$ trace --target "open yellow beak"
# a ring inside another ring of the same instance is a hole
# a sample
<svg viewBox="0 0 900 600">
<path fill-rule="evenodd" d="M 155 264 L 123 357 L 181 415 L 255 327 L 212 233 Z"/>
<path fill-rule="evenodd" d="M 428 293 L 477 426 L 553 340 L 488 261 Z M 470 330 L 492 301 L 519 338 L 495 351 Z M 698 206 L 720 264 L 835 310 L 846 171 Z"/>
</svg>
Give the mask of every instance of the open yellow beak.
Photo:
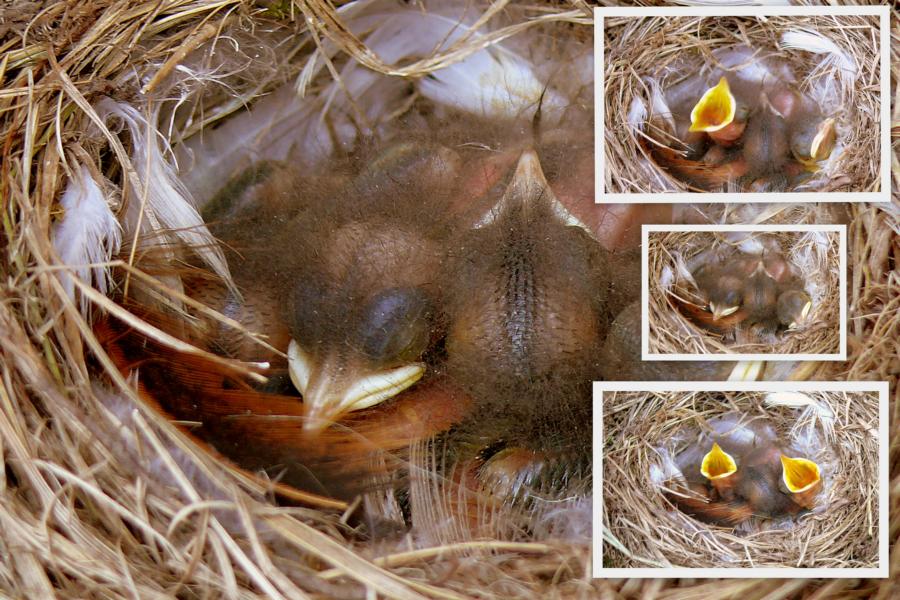
<svg viewBox="0 0 900 600">
<path fill-rule="evenodd" d="M 706 91 L 691 112 L 691 121 L 690 132 L 715 132 L 729 125 L 735 118 L 737 104 L 726 79 L 723 75 L 716 86 Z"/>
<path fill-rule="evenodd" d="M 315 360 L 304 351 L 296 341 L 291 340 L 288 350 L 289 377 L 303 397 L 303 402 L 306 407 L 306 419 L 303 426 L 306 432 L 315 433 L 323 430 L 349 412 L 372 407 L 396 395 L 411 386 L 423 376 L 425 369 L 424 363 L 412 363 L 398 367 L 380 370 L 367 369 L 364 365 L 351 363 L 338 357 L 327 357 L 322 360 Z"/>
<path fill-rule="evenodd" d="M 783 467 L 783 480 L 788 490 L 792 493 L 798 494 L 810 490 L 820 482 L 821 478 L 819 467 L 815 462 L 802 458 L 792 458 L 782 455 L 781 460 Z"/>
<path fill-rule="evenodd" d="M 701 474 L 708 479 L 712 481 L 725 478 L 737 472 L 737 466 L 735 461 L 732 456 L 722 450 L 717 443 L 714 443 L 711 450 L 704 456 L 701 466 Z"/>
</svg>

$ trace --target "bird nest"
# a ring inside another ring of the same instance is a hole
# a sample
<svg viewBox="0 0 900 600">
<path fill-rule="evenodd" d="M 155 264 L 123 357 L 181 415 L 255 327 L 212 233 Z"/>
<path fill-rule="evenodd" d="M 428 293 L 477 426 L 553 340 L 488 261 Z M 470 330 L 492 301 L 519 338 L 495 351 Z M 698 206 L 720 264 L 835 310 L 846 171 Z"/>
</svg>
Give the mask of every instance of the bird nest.
<svg viewBox="0 0 900 600">
<path fill-rule="evenodd" d="M 557 35 L 590 37 L 590 13 L 581 3 L 539 5 L 506 15 L 504 2 L 472 8 L 471 18 L 505 16 L 487 38 L 469 39 L 436 54 L 433 47 L 403 65 L 383 60 L 345 27 L 346 14 L 323 2 L 252 2 L 248 0 L 174 0 L 164 3 L 117 0 L 71 3 L 16 0 L 0 9 L 0 131 L 5 142 L 0 167 L 3 190 L 0 283 L 0 541 L 8 560 L 0 561 L 0 589 L 21 597 L 225 596 L 230 597 L 398 597 L 543 597 L 550 593 L 616 591 L 635 596 L 677 586 L 699 595 L 746 590 L 776 594 L 797 592 L 795 582 L 591 582 L 586 572 L 586 547 L 489 539 L 409 549 L 367 542 L 353 531 L 340 508 L 279 506 L 267 485 L 216 460 L 179 429 L 143 403 L 99 343 L 91 324 L 109 316 L 157 342 L 188 353 L 196 351 L 108 298 L 107 268 L 122 292 L 184 300 L 172 279 L 139 287 L 147 277 L 132 266 L 150 247 L 178 262 L 175 247 L 188 242 L 201 249 L 207 238 L 196 238 L 198 224 L 164 220 L 176 209 L 169 144 L 182 162 L 181 179 L 199 199 L 243 167 L 239 160 L 210 169 L 188 143 L 227 126 L 250 106 L 262 112 L 284 83 L 312 97 L 351 59 L 373 72 L 415 79 L 533 27 L 558 23 Z M 896 272 L 898 216 L 895 206 L 857 205 L 843 215 L 850 224 L 850 361 L 833 366 L 831 378 L 896 380 L 898 370 L 893 340 L 900 331 L 900 291 Z M 105 211 L 84 215 L 83 232 L 95 236 L 94 253 L 63 256 L 54 245 L 54 229 L 85 195 L 100 199 Z M 850 580 L 828 584 L 836 594 L 888 594 L 886 580 Z M 300 122 L 310 127 L 340 129 L 317 106 Z M 395 3 L 356 2 L 346 8 L 358 16 Z M 119 260 L 114 249 L 120 221 L 131 223 Z M 252 141 L 226 134 L 217 139 L 228 147 L 241 148 Z M 390 98 L 392 107 L 416 100 L 407 91 Z M 212 270 L 221 269 L 221 258 L 211 251 L 204 258 Z M 808 581 L 804 589 L 811 592 L 821 584 Z M 75 268 L 79 278 L 59 277 Z"/>
<path fill-rule="evenodd" d="M 837 231 L 781 232 L 651 232 L 648 239 L 649 321 L 648 350 L 652 354 L 840 354 L 840 241 Z M 793 331 L 756 331 L 747 321 L 716 332 L 717 321 L 708 320 L 701 324 L 687 316 L 687 310 L 704 306 L 691 275 L 701 264 L 716 261 L 725 256 L 761 256 L 779 250 L 792 269 L 802 280 L 804 289 L 812 299 L 812 307 L 805 323 Z"/>
<path fill-rule="evenodd" d="M 880 81 L 878 23 L 875 16 L 805 17 L 666 17 L 611 18 L 606 20 L 605 53 L 605 150 L 606 154 L 605 191 L 609 193 L 648 193 L 698 191 L 663 167 L 651 156 L 650 148 L 672 144 L 651 125 L 655 107 L 660 113 L 660 87 L 684 73 L 686 64 L 718 64 L 714 52 L 719 49 L 741 46 L 751 48 L 756 56 L 784 58 L 791 66 L 803 94 L 814 90 L 823 97 L 820 108 L 837 118 L 838 146 L 819 173 L 804 183 L 802 191 L 878 191 L 880 171 L 879 112 L 882 100 L 875 82 Z M 824 81 L 833 87 L 827 91 L 820 89 Z"/>
<path fill-rule="evenodd" d="M 797 567 L 870 568 L 878 566 L 878 394 L 873 392 L 817 392 L 798 394 L 679 392 L 606 392 L 602 429 L 604 566 L 623 568 L 648 567 Z M 784 445 L 819 463 L 824 482 L 813 510 L 800 516 L 765 519 L 756 516 L 735 527 L 712 526 L 682 512 L 664 495 L 663 489 L 676 489 L 677 470 L 672 463 L 674 454 L 709 430 L 709 422 L 719 416 L 741 414 L 742 421 L 770 425 Z"/>
</svg>

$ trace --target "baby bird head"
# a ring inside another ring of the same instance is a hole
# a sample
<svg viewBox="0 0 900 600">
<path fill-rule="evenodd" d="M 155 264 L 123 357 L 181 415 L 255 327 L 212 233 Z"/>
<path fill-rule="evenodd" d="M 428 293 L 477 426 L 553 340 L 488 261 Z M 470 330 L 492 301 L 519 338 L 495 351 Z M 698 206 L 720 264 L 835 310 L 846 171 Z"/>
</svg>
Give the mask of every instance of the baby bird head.
<svg viewBox="0 0 900 600">
<path fill-rule="evenodd" d="M 710 132 L 716 132 L 726 127 L 734 121 L 737 108 L 737 102 L 730 89 L 727 79 L 723 75 L 717 85 L 709 89 L 704 93 L 691 112 L 691 125 L 688 131 L 695 132 L 699 131 Z"/>
<path fill-rule="evenodd" d="M 475 228 L 463 235 L 455 252 L 455 272 L 448 279 L 447 308 L 448 328 L 446 344 L 449 373 L 467 389 L 516 390 L 531 396 L 535 386 L 547 390 L 550 381 L 586 382 L 596 375 L 589 366 L 595 363 L 605 324 L 599 315 L 605 303 L 606 276 L 600 245 L 566 213 L 546 181 L 536 152 L 527 150 L 521 156 L 502 197 Z"/>
<path fill-rule="evenodd" d="M 302 327 L 294 327 L 298 333 L 288 346 L 288 360 L 290 379 L 302 395 L 307 411 L 303 429 L 312 432 L 320 431 L 347 413 L 373 406 L 398 394 L 418 381 L 425 374 L 425 364 L 418 361 L 431 339 L 431 326 L 434 315 L 433 302 L 422 289 L 414 287 L 387 287 L 369 298 L 348 327 L 335 327 L 345 332 L 346 345 L 317 344 L 302 346 L 298 339 L 304 340 Z"/>
<path fill-rule="evenodd" d="M 293 338 L 287 351 L 290 378 L 302 396 L 306 412 L 305 430 L 318 433 L 349 412 L 371 407 L 396 395 L 419 380 L 426 373 L 422 355 L 439 336 L 438 311 L 446 231 L 435 224 L 438 207 L 443 206 L 452 186 L 455 158 L 443 148 L 401 143 L 388 146 L 339 188 L 325 190 L 304 203 L 296 219 L 285 224 L 275 245 L 286 251 L 257 268 L 274 271 L 270 279 L 282 282 L 283 312 Z M 335 195 L 348 196 L 337 203 Z"/>
<path fill-rule="evenodd" d="M 805 508 L 810 509 L 814 507 L 816 497 L 821 490 L 822 484 L 821 472 L 818 465 L 813 461 L 803 458 L 792 458 L 782 454 L 781 457 L 783 482 L 795 503 Z"/>
<path fill-rule="evenodd" d="M 771 315 L 776 304 L 777 298 L 777 284 L 764 270 L 761 263 L 756 272 L 749 279 L 745 287 L 743 302 L 745 307 L 752 316 L 758 317 Z"/>
<path fill-rule="evenodd" d="M 750 118 L 743 141 L 744 147 L 743 152 L 748 164 L 748 174 L 754 177 L 758 177 L 780 173 L 790 154 L 787 128 L 783 114 L 772 103 L 764 91 L 760 96 L 758 105 Z"/>
<path fill-rule="evenodd" d="M 779 322 L 790 330 L 796 329 L 804 323 L 808 317 L 812 307 L 812 300 L 808 293 L 803 290 L 789 290 L 780 294 L 777 301 L 776 309 Z"/>
<path fill-rule="evenodd" d="M 737 276 L 722 273 L 712 284 L 710 289 L 706 291 L 709 302 L 709 308 L 713 315 L 713 320 L 718 320 L 734 313 L 740 309 L 743 298 L 743 290 L 744 282 Z"/>
<path fill-rule="evenodd" d="M 817 163 L 827 159 L 835 147 L 837 139 L 836 121 L 833 117 L 824 119 L 804 120 L 796 124 L 791 135 L 791 150 L 794 157 L 810 170 L 817 170 Z"/>
<path fill-rule="evenodd" d="M 729 454 L 722 450 L 718 443 L 714 443 L 711 449 L 704 457 L 701 464 L 701 474 L 708 479 L 711 485 L 719 492 L 720 496 L 724 495 L 734 487 L 737 479 L 736 475 L 738 470 L 737 464 L 734 458 Z"/>
</svg>

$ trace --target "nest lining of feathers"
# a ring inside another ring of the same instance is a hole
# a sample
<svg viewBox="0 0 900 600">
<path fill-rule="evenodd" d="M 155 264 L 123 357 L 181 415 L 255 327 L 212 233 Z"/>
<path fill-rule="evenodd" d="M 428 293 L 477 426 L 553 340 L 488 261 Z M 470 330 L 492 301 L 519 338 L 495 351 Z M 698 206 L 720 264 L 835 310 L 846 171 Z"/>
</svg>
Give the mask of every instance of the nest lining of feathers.
<svg viewBox="0 0 900 600">
<path fill-rule="evenodd" d="M 838 146 L 816 174 L 796 190 L 801 191 L 843 191 L 870 192 L 879 190 L 879 109 L 881 100 L 876 83 L 881 79 L 877 16 L 772 16 L 764 18 L 748 17 L 635 17 L 606 19 L 605 52 L 605 192 L 610 193 L 688 192 L 691 187 L 658 165 L 641 143 L 665 136 L 653 133 L 649 122 L 659 104 L 659 82 L 671 78 L 685 59 L 714 65 L 713 51 L 744 44 L 763 55 L 787 59 L 793 68 L 801 92 L 832 99 L 821 109 L 837 118 Z M 830 78 L 834 86 L 827 92 L 816 87 Z"/>
<path fill-rule="evenodd" d="M 840 286 L 840 248 L 838 232 L 768 232 L 751 234 L 691 231 L 687 232 L 650 232 L 648 243 L 649 304 L 648 308 L 649 330 L 648 346 L 650 354 L 835 354 L 840 352 Z M 780 249 L 787 261 L 804 280 L 804 288 L 812 297 L 812 306 L 807 322 L 795 330 L 758 334 L 741 324 L 736 332 L 726 337 L 708 330 L 689 319 L 675 306 L 676 298 L 703 303 L 688 293 L 696 290 L 689 273 L 700 262 L 737 251 L 747 255 L 758 255 L 769 244 Z"/>
<path fill-rule="evenodd" d="M 863 392 L 764 393 L 760 392 L 618 392 L 605 394 L 603 421 L 603 490 L 604 566 L 619 568 L 654 567 L 796 567 L 869 568 L 878 566 L 878 393 Z M 772 426 L 779 438 L 804 451 L 822 467 L 823 485 L 813 511 L 799 516 L 766 520 L 756 517 L 734 528 L 707 524 L 677 509 L 660 490 L 677 488 L 678 469 L 671 462 L 672 456 L 703 431 L 710 431 L 709 420 L 736 413 Z"/>
<path fill-rule="evenodd" d="M 0 431 L 0 544 L 9 560 L 0 561 L 0 588 L 18 597 L 180 597 L 200 593 L 240 598 L 333 597 L 460 598 L 478 592 L 479 597 L 544 597 L 548 595 L 604 592 L 643 596 L 665 589 L 705 597 L 722 594 L 753 598 L 796 593 L 799 583 L 787 580 L 666 580 L 590 581 L 584 574 L 589 552 L 580 547 L 481 540 L 406 551 L 359 542 L 339 510 L 275 506 L 268 487 L 226 468 L 139 400 L 100 347 L 90 325 L 98 316 L 109 315 L 166 343 L 175 343 L 103 295 L 104 267 L 111 267 L 117 283 L 143 277 L 130 262 L 147 249 L 128 243 L 142 237 L 126 231 L 119 261 L 116 234 L 122 210 L 148 203 L 147 171 L 171 162 L 169 152 L 134 154 L 141 135 L 171 143 L 178 154 L 182 141 L 223 126 L 287 81 L 312 94 L 327 85 L 327 60 L 305 70 L 313 47 L 327 47 L 337 69 L 354 55 L 378 72 L 398 70 L 379 63 L 366 44 L 345 30 L 341 16 L 326 2 L 252 2 L 245 0 L 174 0 L 162 4 L 123 0 L 98 0 L 88 3 L 46 3 L 16 0 L 0 9 L 0 132 L 5 141 L 0 162 L 4 212 L 0 245 Z M 888 205 L 850 206 L 851 334 L 855 336 L 848 363 L 835 363 L 827 378 L 897 380 L 896 349 L 883 341 L 900 336 L 900 279 L 896 275 L 898 213 Z M 64 256 L 54 246 L 54 230 L 64 215 L 90 197 L 105 210 L 87 215 L 85 233 L 96 236 L 96 253 Z M 537 7 L 532 19 L 516 18 L 490 35 L 497 41 L 541 23 L 561 21 L 572 35 L 589 35 L 589 11 L 578 3 Z M 836 594 L 890 596 L 891 580 L 834 580 L 827 588 Z M 402 67 L 404 74 L 423 74 L 483 45 L 484 39 L 469 39 L 450 52 Z M 179 291 L 164 281 L 153 288 L 171 299 Z M 167 225 L 145 218 L 143 236 Z M 77 270 L 78 280 L 57 278 L 67 269 Z M 504 12 L 505 2 L 484 8 L 494 15 Z M 815 592 L 816 582 L 803 582 L 803 591 Z M 101 106 L 102 97 L 110 95 L 117 104 Z M 371 2 L 350 6 L 364 12 Z M 165 118 L 152 121 L 157 108 Z M 893 68 L 900 68 L 894 47 Z M 793 210 L 779 215 L 793 220 Z"/>
</svg>

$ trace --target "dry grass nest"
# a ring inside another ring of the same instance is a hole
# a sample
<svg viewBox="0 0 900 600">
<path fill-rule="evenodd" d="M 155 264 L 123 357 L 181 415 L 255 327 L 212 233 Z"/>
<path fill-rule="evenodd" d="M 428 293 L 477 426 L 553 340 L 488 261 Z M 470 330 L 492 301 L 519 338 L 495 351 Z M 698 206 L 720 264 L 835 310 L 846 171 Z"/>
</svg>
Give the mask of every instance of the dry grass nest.
<svg viewBox="0 0 900 600">
<path fill-rule="evenodd" d="M 805 405 L 767 402 L 766 394 L 758 392 L 724 393 L 694 392 L 619 392 L 605 395 L 603 430 L 603 495 L 604 565 L 610 567 L 812 567 L 853 568 L 878 566 L 878 394 L 867 392 L 818 392 L 804 394 L 808 401 Z M 771 425 L 781 440 L 811 439 L 809 455 L 822 469 L 824 485 L 815 510 L 793 521 L 789 518 L 760 523 L 755 516 L 748 525 L 730 528 L 707 525 L 677 510 L 664 496 L 658 484 L 671 485 L 653 481 L 654 474 L 666 472 L 662 457 L 676 451 L 677 438 L 696 439 L 711 418 L 734 412 Z"/>
<path fill-rule="evenodd" d="M 879 71 L 878 17 L 860 16 L 822 17 L 817 16 L 791 17 L 633 17 L 606 19 L 605 108 L 606 193 L 648 193 L 689 191 L 688 186 L 654 163 L 640 142 L 649 134 L 639 123 L 628 124 L 636 102 L 649 110 L 652 104 L 651 78 L 659 81 L 686 57 L 695 57 L 713 65 L 713 50 L 745 44 L 764 55 L 785 58 L 791 63 L 803 91 L 823 78 L 832 78 L 840 83 L 840 110 L 836 112 L 840 146 L 822 173 L 816 175 L 807 191 L 877 191 L 879 187 L 879 112 L 881 104 L 878 83 L 883 75 Z M 817 33 L 836 45 L 847 61 L 853 61 L 858 69 L 854 83 L 839 66 L 840 61 L 823 62 L 822 55 L 786 47 L 781 35 L 791 30 Z"/>
<path fill-rule="evenodd" d="M 838 232 L 771 232 L 740 235 L 695 231 L 691 232 L 650 232 L 648 245 L 649 317 L 649 352 L 664 354 L 718 354 L 729 353 L 748 354 L 759 353 L 782 354 L 839 354 L 840 253 Z M 746 327 L 739 327 L 733 341 L 695 324 L 674 306 L 674 296 L 688 296 L 683 292 L 695 290 L 692 285 L 684 282 L 685 266 L 697 262 L 699 256 L 705 257 L 717 253 L 729 256 L 746 245 L 758 249 L 769 244 L 777 246 L 788 261 L 804 279 L 804 289 L 812 296 L 813 306 L 807 324 L 794 331 L 759 335 L 748 333 Z M 680 283 L 687 287 L 680 291 L 676 288 Z"/>
<path fill-rule="evenodd" d="M 89 284 L 76 282 L 85 314 L 57 276 L 64 267 L 51 242 L 64 191 L 82 166 L 123 207 L 141 205 L 140 179 L 148 157 L 131 156 L 135 134 L 176 142 L 216 125 L 303 71 L 306 56 L 319 44 L 332 44 L 337 63 L 352 56 L 378 72 L 395 72 L 346 31 L 333 5 L 320 1 L 173 0 L 163 3 L 122 0 L 62 2 L 15 0 L 0 9 L 0 179 L 2 206 L 0 245 L 0 552 L 0 591 L 15 597 L 101 597 L 356 598 L 380 596 L 396 598 L 527 597 L 602 593 L 614 598 L 740 596 L 743 600 L 817 593 L 817 597 L 896 597 L 891 580 L 783 581 L 715 581 L 589 580 L 586 548 L 489 540 L 412 550 L 381 547 L 357 541 L 340 511 L 278 506 L 263 487 L 213 460 L 171 424 L 141 403 L 101 348 L 91 328 L 91 317 L 107 312 L 139 329 L 147 326 Z M 896 395 L 900 330 L 900 277 L 897 272 L 899 219 L 896 205 L 856 205 L 850 208 L 850 361 L 832 365 L 831 378 L 889 380 Z M 127 131 L 111 130 L 94 108 L 106 97 L 132 105 L 141 114 L 152 114 L 167 98 L 177 105 L 157 127 Z M 554 19 L 576 28 L 590 24 L 589 7 L 575 3 L 524 8 L 509 29 L 500 30 L 494 40 Z M 228 68 L 210 68 L 202 82 L 181 67 L 192 52 L 210 59 L 231 51 L 242 59 Z M 895 461 L 892 470 L 892 544 L 900 521 L 900 472 Z M 399 69 L 406 74 L 439 67 L 455 57 L 445 56 Z M 127 260 L 108 264 L 118 282 L 134 271 Z M 897 411 L 893 412 L 891 456 L 896 459 L 900 448 Z M 174 72 L 183 84 L 166 95 L 158 92 Z M 621 88 L 610 88 L 612 104 L 625 102 Z M 613 157 L 619 172 L 628 161 Z"/>
</svg>

